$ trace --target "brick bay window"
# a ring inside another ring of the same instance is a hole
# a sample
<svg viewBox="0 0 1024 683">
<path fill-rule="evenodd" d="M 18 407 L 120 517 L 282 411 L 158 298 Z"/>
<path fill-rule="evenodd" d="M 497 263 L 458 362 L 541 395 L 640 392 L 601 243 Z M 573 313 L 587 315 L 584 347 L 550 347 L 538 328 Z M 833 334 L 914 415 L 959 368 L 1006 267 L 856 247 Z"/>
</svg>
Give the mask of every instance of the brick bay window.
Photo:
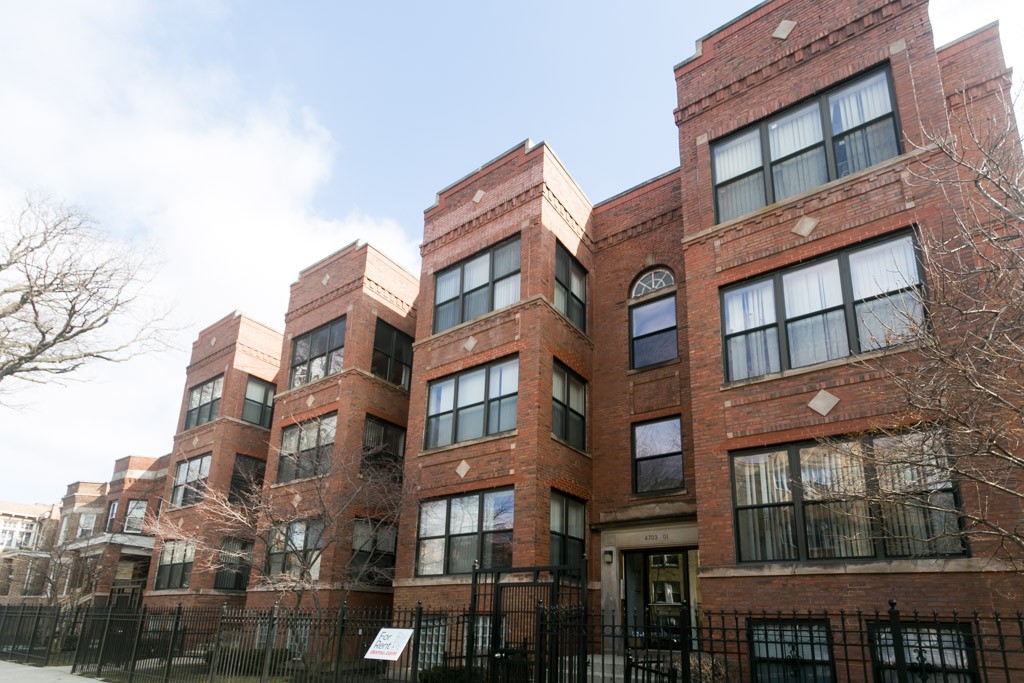
<svg viewBox="0 0 1024 683">
<path fill-rule="evenodd" d="M 172 493 L 171 502 L 173 506 L 185 506 L 199 503 L 203 498 L 209 474 L 212 454 L 209 453 L 177 463 Z"/>
<path fill-rule="evenodd" d="M 376 325 L 373 354 L 371 364 L 371 373 L 396 386 L 408 391 L 410 386 L 412 358 L 412 337 L 398 330 L 382 320 L 378 319 Z"/>
<path fill-rule="evenodd" d="M 675 286 L 674 276 L 667 269 L 659 268 L 644 273 L 635 283 L 630 293 L 631 298 L 637 301 L 629 308 L 630 340 L 630 368 L 637 369 L 676 359 L 678 355 L 678 341 L 676 308 L 674 291 L 666 296 L 651 298 L 655 293 Z"/>
<path fill-rule="evenodd" d="M 552 431 L 555 436 L 580 450 L 586 450 L 586 381 L 555 359 L 552 378 Z"/>
<path fill-rule="evenodd" d="M 190 389 L 184 429 L 189 429 L 215 419 L 218 415 L 224 379 L 221 375 Z"/>
<path fill-rule="evenodd" d="M 724 222 L 897 156 L 900 152 L 899 131 L 889 69 L 880 69 L 788 109 L 775 116 L 713 144 L 711 149 L 717 221 Z"/>
<path fill-rule="evenodd" d="M 568 251 L 565 247 L 558 243 L 556 248 L 554 304 L 556 309 L 568 318 L 581 331 L 586 331 L 586 297 L 587 273 L 579 263 Z"/>
<path fill-rule="evenodd" d="M 160 554 L 154 585 L 155 590 L 188 588 L 195 554 L 195 546 L 193 542 L 180 540 L 171 540 L 165 542 Z"/>
<path fill-rule="evenodd" d="M 947 457 L 937 432 L 868 438 L 831 444 L 803 443 L 735 455 L 731 458 L 738 560 L 752 562 L 954 556 L 965 554 L 960 532 L 958 495 L 944 465 Z"/>
<path fill-rule="evenodd" d="M 437 274 L 435 281 L 435 295 L 433 325 L 435 334 L 488 313 L 516 303 L 520 298 L 520 238 L 516 236 Z"/>
<path fill-rule="evenodd" d="M 918 290 L 922 280 L 912 234 L 908 233 L 846 250 L 723 290 L 722 301 L 727 381 L 736 381 L 806 366 L 899 344 L 912 337 L 923 322 L 924 314 Z"/>
<path fill-rule="evenodd" d="M 299 424 L 286 427 L 282 432 L 282 441 L 280 457 L 278 463 L 277 484 L 298 479 L 303 479 L 326 474 L 330 468 L 336 432 L 337 414 L 331 413 Z"/>
<path fill-rule="evenodd" d="M 683 488 L 683 465 L 681 419 L 678 415 L 672 417 L 636 424 L 632 426 L 633 446 L 633 489 L 635 493 L 652 493 Z"/>
<path fill-rule="evenodd" d="M 267 573 L 271 576 L 286 576 L 301 580 L 319 580 L 321 560 L 324 545 L 323 540 L 324 523 L 320 517 L 310 519 L 294 521 L 277 528 L 268 554 Z"/>
<path fill-rule="evenodd" d="M 431 449 L 516 429 L 517 416 L 518 382 L 518 358 L 510 358 L 468 370 L 453 376 L 431 382 L 428 389 L 428 403 L 425 447 Z"/>
<path fill-rule="evenodd" d="M 585 503 L 558 491 L 552 491 L 550 502 L 550 565 L 578 565 L 583 562 L 585 543 Z"/>
<path fill-rule="evenodd" d="M 248 378 L 241 420 L 270 429 L 273 411 L 273 402 L 276 389 L 276 385 L 258 378 L 252 376 Z"/>
<path fill-rule="evenodd" d="M 512 489 L 503 489 L 421 502 L 420 508 L 416 572 L 417 576 L 470 573 L 477 560 L 480 567 L 486 569 L 511 567 L 514 507 L 514 494 Z"/>
<path fill-rule="evenodd" d="M 306 333 L 294 337 L 293 342 L 289 378 L 289 388 L 296 388 L 342 371 L 346 326 L 346 319 L 342 317 Z"/>
</svg>

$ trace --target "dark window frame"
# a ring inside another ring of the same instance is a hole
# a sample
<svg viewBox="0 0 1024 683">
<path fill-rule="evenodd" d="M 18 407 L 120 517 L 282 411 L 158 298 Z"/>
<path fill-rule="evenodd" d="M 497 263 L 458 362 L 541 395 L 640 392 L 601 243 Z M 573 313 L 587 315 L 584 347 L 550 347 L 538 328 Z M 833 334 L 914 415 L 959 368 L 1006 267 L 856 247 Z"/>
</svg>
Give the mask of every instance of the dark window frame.
<svg viewBox="0 0 1024 683">
<path fill-rule="evenodd" d="M 434 334 L 438 334 L 454 327 L 513 304 L 521 300 L 521 236 L 517 234 L 468 257 L 451 266 L 437 272 L 434 279 L 435 289 L 433 307 L 432 329 Z M 467 291 L 465 289 L 465 267 L 485 255 L 488 257 L 488 275 L 485 282 Z M 512 302 L 499 308 L 495 308 L 495 285 L 508 281 L 513 277 L 519 280 L 518 286 L 520 290 L 519 296 Z M 518 266 L 510 270 L 495 275 L 495 253 L 517 242 L 518 254 Z M 453 296 L 438 302 L 438 283 L 441 279 L 451 276 L 458 271 L 458 292 Z M 467 315 L 467 303 L 474 294 L 486 295 L 487 301 L 486 310 L 478 313 Z M 454 322 L 442 325 L 439 310 L 450 305 L 457 309 L 458 314 L 453 318 Z"/>
<path fill-rule="evenodd" d="M 224 374 L 222 374 L 194 386 L 189 391 L 188 402 L 186 406 L 186 413 L 184 431 L 199 426 L 215 419 L 219 416 L 219 407 L 223 391 Z M 204 397 L 203 392 L 209 387 L 209 394 Z"/>
<path fill-rule="evenodd" d="M 205 453 L 176 463 L 175 477 L 172 488 L 171 504 L 176 507 L 182 507 L 197 504 L 203 500 L 212 460 L 212 453 Z"/>
<path fill-rule="evenodd" d="M 860 354 L 899 346 L 904 342 L 895 337 L 883 345 L 871 345 L 872 339 L 861 340 L 858 326 L 858 306 L 891 300 L 896 307 L 901 297 L 912 296 L 920 308 L 920 319 L 917 324 L 926 324 L 923 307 L 924 273 L 916 232 L 911 229 L 904 229 L 833 251 L 815 258 L 723 287 L 719 292 L 723 361 L 726 382 L 739 382 L 802 368 L 808 368 Z M 909 239 L 918 280 L 902 287 L 854 300 L 853 287 L 853 270 L 850 264 L 850 257 L 890 243 L 897 243 Z M 838 270 L 841 303 L 788 317 L 785 309 L 785 291 L 784 278 L 788 275 L 826 265 L 834 261 Z M 794 364 L 790 325 L 820 317 L 825 317 L 841 311 L 843 315 L 847 353 L 805 363 Z M 767 284 L 771 287 L 773 298 L 773 321 L 729 332 L 727 296 L 750 288 Z M 775 368 L 767 361 L 767 370 L 760 374 L 748 374 L 734 377 L 735 365 L 730 356 L 730 341 L 763 333 L 774 338 Z"/>
<path fill-rule="evenodd" d="M 685 450 L 683 442 L 683 426 L 682 415 L 676 414 L 631 423 L 631 452 L 632 490 L 635 495 L 664 495 L 685 489 Z M 638 445 L 637 430 L 670 422 L 675 422 L 678 427 L 679 451 L 669 450 L 642 456 L 638 456 Z M 679 483 L 677 486 L 641 487 L 642 473 L 642 463 L 666 460 L 678 458 Z"/>
<path fill-rule="evenodd" d="M 747 631 L 752 681 L 775 681 L 778 674 L 798 678 L 798 671 L 805 671 L 805 667 L 811 667 L 813 680 L 822 683 L 831 683 L 837 680 L 835 664 L 834 641 L 830 623 L 827 619 L 760 618 L 747 620 Z M 827 657 L 802 658 L 798 655 L 824 647 L 827 651 Z M 756 635 L 760 628 L 765 638 L 759 640 Z M 775 629 L 775 639 L 768 639 L 769 632 Z M 760 676 L 762 670 L 760 665 L 767 667 L 766 676 Z M 794 636 L 786 639 L 787 634 Z"/>
<path fill-rule="evenodd" d="M 586 502 L 563 492 L 553 489 L 551 493 L 550 510 L 550 537 L 549 556 L 550 564 L 556 566 L 578 566 L 584 562 L 586 543 Z M 572 509 L 579 510 L 581 523 L 578 536 L 573 534 L 571 528 L 571 513 Z M 572 553 L 573 542 L 578 542 L 578 553 Z M 561 509 L 556 511 L 555 500 L 561 500 Z"/>
<path fill-rule="evenodd" d="M 289 389 L 293 389 L 313 383 L 338 373 L 344 368 L 344 351 L 347 328 L 346 316 L 342 316 L 293 338 L 291 359 L 289 365 Z M 317 362 L 322 359 L 321 373 L 313 379 L 313 372 Z"/>
<path fill-rule="evenodd" d="M 586 451 L 587 437 L 586 407 L 588 382 L 556 358 L 553 362 L 552 395 L 552 433 L 559 439 L 579 450 Z M 572 407 L 572 390 L 574 385 L 578 385 L 583 397 L 582 413 Z M 556 376 L 562 376 L 562 396 L 555 396 L 556 382 Z"/>
<path fill-rule="evenodd" d="M 555 289 L 554 304 L 556 309 L 561 313 L 576 327 L 583 332 L 587 332 L 587 295 L 588 273 L 576 258 L 558 241 L 556 247 L 555 270 Z M 578 296 L 573 286 L 574 277 L 582 280 L 582 298 Z"/>
<path fill-rule="evenodd" d="M 444 497 L 420 501 L 417 529 L 417 549 L 415 561 L 415 576 L 435 576 L 469 574 L 476 560 L 482 569 L 495 569 L 511 567 L 515 524 L 514 520 L 515 492 L 510 486 L 502 488 L 472 491 Z M 511 507 L 508 526 L 498 526 L 488 529 L 485 524 L 486 499 L 491 496 L 503 496 L 511 493 Z M 476 498 L 476 521 L 474 529 L 466 531 L 452 528 L 452 501 Z M 424 507 L 437 505 L 445 504 L 443 533 L 423 534 Z M 423 572 L 423 550 L 435 541 L 441 541 L 441 571 Z M 507 557 L 497 563 L 487 561 L 484 554 L 486 541 L 501 536 L 508 537 L 503 546 L 507 549 Z M 466 569 L 452 568 L 454 550 L 453 539 L 466 540 L 472 545 L 473 558 L 460 558 Z"/>
<path fill-rule="evenodd" d="M 289 425 L 282 430 L 282 438 L 277 471 L 276 484 L 327 475 L 330 471 L 335 441 L 337 437 L 337 412 L 332 412 L 295 424 Z M 315 429 L 315 444 L 307 444 L 307 448 L 302 448 L 302 442 L 310 429 Z M 294 440 L 294 450 L 288 442 Z M 325 440 L 329 431 L 330 441 Z"/>
<path fill-rule="evenodd" d="M 366 517 L 359 517 L 354 520 L 352 539 L 352 555 L 350 565 L 350 575 L 354 577 L 357 583 L 381 586 L 390 586 L 394 575 L 397 545 L 397 524 Z M 358 526 L 369 527 L 365 540 L 360 544 Z"/>
<path fill-rule="evenodd" d="M 266 460 L 240 453 L 236 453 L 228 493 L 228 503 L 233 504 L 249 504 L 253 502 L 252 497 L 262 489 L 265 479 Z"/>
<path fill-rule="evenodd" d="M 947 680 L 947 675 L 952 674 L 954 679 L 962 675 L 972 681 L 982 681 L 978 664 L 973 627 L 970 622 L 902 619 L 899 624 L 908 676 L 912 680 Z M 893 650 L 892 623 L 887 621 L 868 621 L 868 634 L 870 646 L 872 668 L 877 680 L 895 680 L 895 652 L 891 657 L 892 661 L 886 661 L 890 657 L 883 657 L 882 650 Z M 932 630 L 933 642 L 926 644 L 922 634 Z M 934 635 L 940 635 L 938 642 L 934 642 Z M 886 672 L 891 672 L 892 678 L 886 678 Z M 959 648 L 949 647 L 959 643 Z M 960 666 L 956 665 L 958 659 Z"/>
<path fill-rule="evenodd" d="M 387 463 L 400 465 L 404 461 L 404 457 L 407 440 L 407 432 L 404 427 L 367 413 L 364 423 L 361 466 L 364 467 L 379 463 Z"/>
<path fill-rule="evenodd" d="M 753 211 L 802 193 L 837 179 L 891 159 L 903 153 L 902 134 L 892 74 L 888 63 L 836 84 L 828 89 L 794 104 L 757 123 L 729 134 L 711 143 L 710 149 L 712 182 L 716 224 L 746 215 L 746 211 L 723 218 L 719 194 L 720 189 L 760 175 L 764 202 Z M 835 133 L 831 118 L 829 100 L 833 96 L 874 78 L 880 74 L 884 75 L 889 95 L 890 111 Z M 837 144 L 888 120 L 895 143 L 895 154 L 858 168 L 840 173 L 837 157 Z M 822 139 L 776 158 L 772 158 L 768 132 L 772 125 L 804 108 L 817 105 Z M 825 178 L 823 182 L 777 199 L 773 170 L 785 163 L 796 159 L 819 147 L 823 151 Z M 746 136 L 755 134 L 758 138 L 761 164 L 718 182 L 714 151 Z"/>
<path fill-rule="evenodd" d="M 214 588 L 221 590 L 232 590 L 243 591 L 247 589 L 251 569 L 254 544 L 252 540 L 248 540 L 233 538 L 225 538 L 221 543 L 221 552 L 218 566 L 214 580 Z M 230 544 L 236 547 L 225 548 Z"/>
<path fill-rule="evenodd" d="M 194 562 L 195 546 L 194 542 L 181 540 L 167 540 L 164 544 L 158 559 L 158 566 L 156 575 L 154 579 L 154 590 L 177 589 L 189 588 L 192 568 Z"/>
<path fill-rule="evenodd" d="M 515 431 L 518 424 L 518 355 L 508 356 L 449 375 L 429 382 L 427 388 L 427 413 L 424 434 L 424 449 L 441 448 L 472 440 Z M 492 397 L 492 370 L 515 362 L 516 371 L 516 392 L 501 393 Z M 460 384 L 479 372 L 484 372 L 483 400 L 463 405 L 459 405 Z M 460 415 L 467 414 L 478 407 L 482 407 L 482 434 L 459 439 Z M 443 385 L 452 382 L 450 410 L 439 409 L 433 412 L 431 395 L 437 388 L 444 396 Z M 506 428 L 502 428 L 502 414 L 512 403 L 514 423 Z M 450 415 L 449 430 L 450 439 L 443 444 L 440 431 L 445 424 Z"/>
<path fill-rule="evenodd" d="M 412 351 L 413 338 L 378 317 L 376 324 L 373 351 L 371 363 L 371 373 L 393 385 L 408 391 L 411 385 Z M 398 373 L 397 382 L 394 374 Z"/>
<path fill-rule="evenodd" d="M 274 531 L 274 537 L 267 553 L 267 575 L 272 576 L 282 574 L 301 579 L 319 580 L 323 553 L 325 549 L 323 518 L 314 516 L 300 520 L 296 520 L 278 527 Z M 302 548 L 297 547 L 293 539 L 300 525 L 302 529 Z M 311 527 L 315 529 L 315 533 L 310 533 Z"/>
<path fill-rule="evenodd" d="M 651 295 L 629 306 L 630 369 L 637 370 L 644 369 L 677 360 L 679 356 L 678 331 L 678 310 L 676 299 L 676 291 L 661 296 Z M 671 300 L 673 312 L 672 316 L 673 324 L 639 334 L 636 333 L 636 315 L 640 311 L 664 304 Z M 671 336 L 674 349 L 672 355 L 659 356 L 652 360 L 641 361 L 637 358 L 643 355 L 638 352 L 638 344 L 663 336 Z"/>
<path fill-rule="evenodd" d="M 274 398 L 276 391 L 276 385 L 260 378 L 250 375 L 247 382 L 241 417 L 243 421 L 261 426 L 268 429 L 271 427 L 273 411 Z M 250 391 L 253 387 L 257 391 L 262 391 L 262 399 L 258 400 L 250 397 Z"/>
</svg>

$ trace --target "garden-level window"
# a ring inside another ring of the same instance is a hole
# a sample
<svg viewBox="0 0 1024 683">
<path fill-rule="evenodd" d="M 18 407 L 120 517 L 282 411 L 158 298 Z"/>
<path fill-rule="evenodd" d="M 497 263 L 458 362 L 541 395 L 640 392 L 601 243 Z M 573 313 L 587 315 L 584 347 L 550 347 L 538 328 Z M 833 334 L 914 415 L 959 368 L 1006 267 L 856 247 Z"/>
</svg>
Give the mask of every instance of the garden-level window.
<svg viewBox="0 0 1024 683">
<path fill-rule="evenodd" d="M 434 448 L 516 429 L 518 387 L 518 358 L 510 358 L 468 370 L 453 376 L 431 382 L 428 389 L 428 403 L 425 448 Z"/>
<path fill-rule="evenodd" d="M 276 391 L 275 385 L 250 375 L 248 379 L 242 414 L 242 419 L 247 422 L 261 426 L 269 429 L 271 425 L 274 395 Z"/>
<path fill-rule="evenodd" d="M 184 429 L 189 429 L 215 419 L 218 415 L 224 377 L 222 375 L 205 382 L 190 389 Z"/>
<path fill-rule="evenodd" d="M 289 388 L 295 388 L 341 371 L 343 364 L 346 324 L 346 319 L 342 317 L 301 335 L 294 337 L 293 342 L 289 379 Z"/>
<path fill-rule="evenodd" d="M 439 333 L 454 326 L 515 303 L 520 300 L 520 240 L 517 236 L 436 274 L 433 328 L 434 333 Z"/>
<path fill-rule="evenodd" d="M 731 457 L 738 560 L 745 562 L 883 558 L 962 555 L 964 551 L 959 521 L 959 500 L 946 466 L 948 458 L 938 432 L 871 437 L 827 444 L 810 442 L 738 454 Z"/>
<path fill-rule="evenodd" d="M 412 360 L 412 337 L 398 330 L 382 320 L 378 319 L 376 325 L 373 354 L 371 364 L 371 373 L 403 389 L 408 390 L 410 385 Z"/>
<path fill-rule="evenodd" d="M 419 520 L 416 574 L 421 576 L 432 575 L 470 573 L 476 560 L 483 569 L 512 567 L 514 496 L 512 488 L 492 491 L 460 495 L 442 499 L 421 502 Z"/>
<path fill-rule="evenodd" d="M 981 681 L 974 649 L 975 638 L 970 623 L 947 623 L 923 621 L 900 621 L 899 628 L 908 676 L 911 681 Z M 887 622 L 869 623 L 873 667 L 878 680 L 888 682 L 897 680 L 897 663 L 892 624 Z"/>
<path fill-rule="evenodd" d="M 154 590 L 188 588 L 195 554 L 195 545 L 192 541 L 175 540 L 165 541 L 159 557 L 158 568 L 154 584 Z"/>
<path fill-rule="evenodd" d="M 336 432 L 337 414 L 332 413 L 295 425 L 291 425 L 283 430 L 281 451 L 278 466 L 277 483 L 323 475 L 330 470 L 331 461 Z"/>
<path fill-rule="evenodd" d="M 552 431 L 555 436 L 580 450 L 586 450 L 586 381 L 555 359 L 553 368 L 552 383 Z"/>
<path fill-rule="evenodd" d="M 550 565 L 579 565 L 583 560 L 585 544 L 584 536 L 585 530 L 585 503 L 560 492 L 552 490 L 550 502 Z"/>
<path fill-rule="evenodd" d="M 780 681 L 813 681 L 817 683 L 831 683 L 836 680 L 828 621 L 821 620 L 765 619 L 748 620 L 753 676 L 751 680 L 759 682 Z"/>
<path fill-rule="evenodd" d="M 717 221 L 724 222 L 894 157 L 900 153 L 900 143 L 890 76 L 887 69 L 880 69 L 788 109 L 773 117 L 714 143 L 711 148 Z"/>
<path fill-rule="evenodd" d="M 172 505 L 179 506 L 191 505 L 200 502 L 203 498 L 210 469 L 212 454 L 209 453 L 177 463 L 171 498 Z"/>
<path fill-rule="evenodd" d="M 683 469 L 681 419 L 678 415 L 633 425 L 633 488 L 635 493 L 648 493 L 683 488 Z"/>
<path fill-rule="evenodd" d="M 587 273 L 579 263 L 559 242 L 556 247 L 555 274 L 555 308 L 569 319 L 579 330 L 586 331 L 586 297 Z"/>
<path fill-rule="evenodd" d="M 918 291 L 921 276 L 912 234 L 903 233 L 895 237 L 840 251 L 826 257 L 724 289 L 722 299 L 727 381 L 734 381 L 810 365 L 899 344 L 912 337 L 923 322 L 923 308 Z"/>
</svg>

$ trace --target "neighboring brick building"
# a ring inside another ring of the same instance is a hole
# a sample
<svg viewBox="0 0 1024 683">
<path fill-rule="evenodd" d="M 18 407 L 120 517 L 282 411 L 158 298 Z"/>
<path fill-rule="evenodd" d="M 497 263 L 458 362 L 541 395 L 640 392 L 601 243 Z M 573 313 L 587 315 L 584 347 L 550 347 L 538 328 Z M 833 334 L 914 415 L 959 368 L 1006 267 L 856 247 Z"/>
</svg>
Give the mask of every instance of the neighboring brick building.
<svg viewBox="0 0 1024 683">
<path fill-rule="evenodd" d="M 50 554 L 48 550 L 52 543 L 60 520 L 60 512 L 57 506 L 0 502 L 0 604 L 45 603 L 49 601 L 49 587 L 47 579 L 50 565 Z"/>
</svg>

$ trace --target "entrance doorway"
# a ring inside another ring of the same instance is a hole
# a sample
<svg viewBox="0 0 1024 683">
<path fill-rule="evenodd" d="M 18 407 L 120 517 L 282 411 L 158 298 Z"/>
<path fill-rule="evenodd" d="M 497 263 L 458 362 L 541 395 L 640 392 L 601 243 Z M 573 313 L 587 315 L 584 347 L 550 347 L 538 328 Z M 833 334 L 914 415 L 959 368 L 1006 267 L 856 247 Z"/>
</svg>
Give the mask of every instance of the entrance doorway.
<svg viewBox="0 0 1024 683">
<path fill-rule="evenodd" d="M 627 631 L 631 637 L 643 640 L 646 647 L 667 647 L 680 642 L 682 625 L 680 610 L 684 600 L 688 608 L 691 624 L 696 623 L 700 600 L 697 572 L 699 564 L 698 550 L 694 548 L 670 548 L 653 550 L 623 552 L 623 607 Z"/>
</svg>

